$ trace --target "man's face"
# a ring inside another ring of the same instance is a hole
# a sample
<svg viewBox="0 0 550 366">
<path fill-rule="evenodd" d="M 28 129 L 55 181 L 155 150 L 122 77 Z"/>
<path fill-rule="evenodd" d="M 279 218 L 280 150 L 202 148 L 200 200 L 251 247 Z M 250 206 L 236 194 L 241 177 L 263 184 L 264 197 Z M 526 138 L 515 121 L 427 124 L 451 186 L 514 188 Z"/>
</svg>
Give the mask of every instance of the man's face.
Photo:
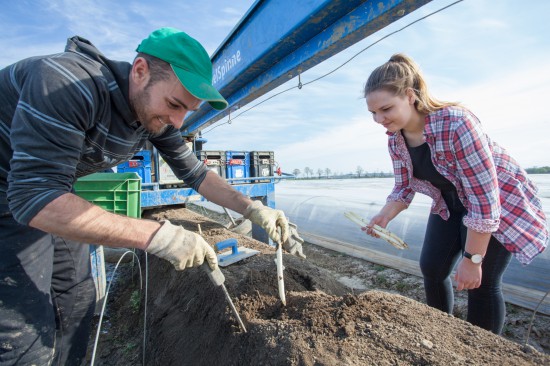
<svg viewBox="0 0 550 366">
<path fill-rule="evenodd" d="M 148 79 L 144 79 L 136 85 L 135 90 L 130 99 L 131 106 L 135 112 L 137 118 L 147 131 L 156 134 L 161 133 L 166 129 L 168 125 L 173 125 L 177 130 L 181 127 L 186 114 L 191 110 L 197 110 L 200 105 L 201 101 L 189 93 L 182 85 L 174 74 L 169 80 L 162 80 L 151 84 Z"/>
</svg>

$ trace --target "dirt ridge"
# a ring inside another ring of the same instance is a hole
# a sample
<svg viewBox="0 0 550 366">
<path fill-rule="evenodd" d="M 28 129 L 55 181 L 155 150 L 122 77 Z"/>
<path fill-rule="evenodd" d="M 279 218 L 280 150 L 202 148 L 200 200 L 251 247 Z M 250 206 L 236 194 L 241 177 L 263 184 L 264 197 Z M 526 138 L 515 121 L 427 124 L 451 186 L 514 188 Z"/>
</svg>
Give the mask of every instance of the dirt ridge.
<svg viewBox="0 0 550 366">
<path fill-rule="evenodd" d="M 229 309 L 221 289 L 213 286 L 202 271 L 195 269 L 177 272 L 165 261 L 149 256 L 148 332 L 146 338 L 146 365 L 420 365 L 479 364 L 550 365 L 550 356 L 493 334 L 407 297 L 382 291 L 370 290 L 359 293 L 342 284 L 334 273 L 310 261 L 284 255 L 287 306 L 283 306 L 278 298 L 273 248 L 247 237 L 233 233 L 205 217 L 185 209 L 148 210 L 146 217 L 154 219 L 166 219 L 195 231 L 200 223 L 204 238 L 211 244 L 233 237 L 239 239 L 239 245 L 259 250 L 260 254 L 223 269 L 226 279 L 226 286 L 249 332 L 243 334 Z M 111 324 L 125 322 L 124 326 L 113 326 L 100 343 L 100 365 L 139 365 L 141 348 L 143 303 L 139 309 L 131 309 L 129 305 L 114 300 L 109 304 Z M 136 289 L 128 285 L 118 285 L 118 300 L 131 298 Z"/>
</svg>

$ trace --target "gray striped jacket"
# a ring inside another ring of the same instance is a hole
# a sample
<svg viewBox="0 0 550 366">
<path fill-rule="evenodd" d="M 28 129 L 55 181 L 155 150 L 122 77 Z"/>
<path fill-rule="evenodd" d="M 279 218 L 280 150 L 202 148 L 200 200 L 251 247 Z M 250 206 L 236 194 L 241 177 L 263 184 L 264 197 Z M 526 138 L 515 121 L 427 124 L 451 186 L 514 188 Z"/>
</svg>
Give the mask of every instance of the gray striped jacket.
<svg viewBox="0 0 550 366">
<path fill-rule="evenodd" d="M 128 80 L 131 64 L 107 59 L 87 40 L 76 36 L 69 39 L 65 51 L 58 54 L 28 58 L 0 70 L 0 210 L 9 209 L 18 222 L 26 224 L 47 204 L 64 193 L 70 192 L 77 178 L 115 166 L 129 159 L 149 141 L 153 144 L 178 177 L 197 190 L 206 175 L 207 169 L 186 146 L 179 131 L 171 127 L 161 135 L 153 135 L 146 131 L 135 118 L 128 103 Z"/>
</svg>

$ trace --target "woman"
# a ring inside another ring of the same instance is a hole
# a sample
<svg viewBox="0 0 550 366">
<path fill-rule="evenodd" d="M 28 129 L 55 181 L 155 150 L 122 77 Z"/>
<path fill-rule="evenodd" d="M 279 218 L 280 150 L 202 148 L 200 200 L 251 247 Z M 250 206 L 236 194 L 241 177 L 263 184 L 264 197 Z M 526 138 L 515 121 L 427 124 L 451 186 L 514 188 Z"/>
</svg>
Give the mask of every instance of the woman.
<svg viewBox="0 0 550 366">
<path fill-rule="evenodd" d="M 508 153 L 485 134 L 479 121 L 473 113 L 457 103 L 439 101 L 429 95 L 426 83 L 417 65 L 407 55 L 397 54 L 373 71 L 365 86 L 364 93 L 368 107 L 375 121 L 387 129 L 389 150 L 395 172 L 395 184 L 386 204 L 363 230 L 370 235 L 376 236 L 372 229 L 374 224 L 384 227 L 410 204 L 416 191 L 430 196 L 433 200 L 420 259 L 428 305 L 452 314 L 454 298 L 450 274 L 458 261 L 455 278 L 457 290 L 468 289 L 468 322 L 500 335 L 504 324 L 505 308 L 501 285 L 503 275 L 513 254 L 524 266 L 545 249 L 549 240 L 546 219 L 537 195 L 537 189 L 525 172 Z"/>
</svg>

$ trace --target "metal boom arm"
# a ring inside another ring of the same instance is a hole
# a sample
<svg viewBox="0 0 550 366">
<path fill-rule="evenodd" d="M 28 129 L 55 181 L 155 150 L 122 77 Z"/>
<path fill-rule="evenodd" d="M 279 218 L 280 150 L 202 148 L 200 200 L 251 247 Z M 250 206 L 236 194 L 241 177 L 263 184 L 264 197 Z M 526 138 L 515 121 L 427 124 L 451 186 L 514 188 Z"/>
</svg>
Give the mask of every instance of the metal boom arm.
<svg viewBox="0 0 550 366">
<path fill-rule="evenodd" d="M 242 107 L 296 76 L 424 5 L 432 0 L 257 0 L 217 50 L 212 57 L 214 84 L 229 103 L 229 108 L 224 111 L 216 111 L 205 102 L 198 111 L 188 115 L 181 129 L 183 135 L 190 136 L 226 116 L 231 111 Z"/>
</svg>

